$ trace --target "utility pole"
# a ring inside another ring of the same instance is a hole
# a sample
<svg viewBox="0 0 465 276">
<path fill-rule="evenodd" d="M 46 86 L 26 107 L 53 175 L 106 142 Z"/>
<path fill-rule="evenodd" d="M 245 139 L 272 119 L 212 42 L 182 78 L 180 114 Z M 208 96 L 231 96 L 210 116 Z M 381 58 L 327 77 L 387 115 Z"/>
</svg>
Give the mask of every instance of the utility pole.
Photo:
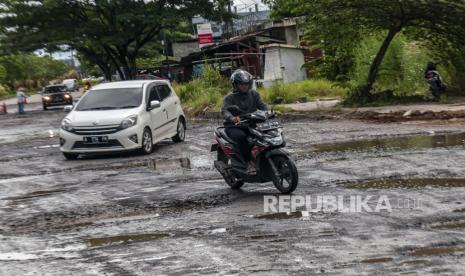
<svg viewBox="0 0 465 276">
<path fill-rule="evenodd" d="M 233 25 L 232 18 L 230 18 L 226 23 L 226 27 L 228 35 L 228 38 L 232 36 L 233 29 Z M 232 12 L 232 8 L 231 5 L 233 0 L 228 0 L 228 12 L 230 16 Z"/>
</svg>

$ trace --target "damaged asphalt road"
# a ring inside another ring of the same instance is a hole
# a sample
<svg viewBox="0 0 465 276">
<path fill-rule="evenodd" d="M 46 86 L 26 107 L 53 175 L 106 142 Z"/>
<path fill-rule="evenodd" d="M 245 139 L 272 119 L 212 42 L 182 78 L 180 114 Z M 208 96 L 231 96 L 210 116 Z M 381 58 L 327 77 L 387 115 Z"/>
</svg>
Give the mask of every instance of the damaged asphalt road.
<svg viewBox="0 0 465 276">
<path fill-rule="evenodd" d="M 231 191 L 212 166 L 214 156 L 209 151 L 216 122 L 190 121 L 186 142 L 178 145 L 168 141 L 159 144 L 152 155 L 125 154 L 87 157 L 67 162 L 59 151 L 57 132 L 63 111 L 29 113 L 25 116 L 3 115 L 0 120 L 0 275 L 192 275 L 196 274 L 225 275 L 243 274 L 272 275 L 294 274 L 307 275 L 462 275 L 465 268 L 465 133 L 464 123 L 413 122 L 380 124 L 348 120 L 331 120 L 299 119 L 284 123 L 288 146 L 297 163 L 300 183 L 294 195 L 370 196 L 374 199 L 382 195 L 391 198 L 392 212 L 317 212 L 306 214 L 301 210 L 290 214 L 264 214 L 264 195 L 278 195 L 272 184 L 246 184 L 241 191 Z M 400 206 L 406 200 L 416 200 L 417 206 Z"/>
</svg>

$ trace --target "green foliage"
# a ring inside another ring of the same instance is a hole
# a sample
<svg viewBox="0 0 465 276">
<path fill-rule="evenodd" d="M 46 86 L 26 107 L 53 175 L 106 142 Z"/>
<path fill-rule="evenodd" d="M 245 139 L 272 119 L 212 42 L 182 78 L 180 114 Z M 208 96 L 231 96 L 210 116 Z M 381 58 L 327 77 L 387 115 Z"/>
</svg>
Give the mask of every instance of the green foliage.
<svg viewBox="0 0 465 276">
<path fill-rule="evenodd" d="M 63 75 L 68 72 L 70 68 L 65 64 L 63 62 L 54 60 L 49 57 L 39 57 L 33 54 L 23 54 L 21 55 L 16 55 L 0 56 L 0 84 L 7 84 L 12 89 L 14 89 L 17 81 L 21 81 L 25 82 L 30 86 L 35 86 L 40 81 L 50 80 Z"/>
<path fill-rule="evenodd" d="M 232 16 L 225 9 L 226 0 L 178 0 L 172 1 L 156 0 L 152 1 L 96 0 L 71 1 L 67 0 L 33 1 L 29 0 L 4 0 L 0 6 L 0 11 L 4 16 L 0 16 L 0 44 L 10 51 L 23 50 L 27 51 L 44 48 L 49 50 L 58 48 L 62 45 L 66 45 L 78 51 L 81 57 L 89 63 L 98 65 L 108 80 L 116 69 L 123 78 L 134 79 L 136 72 L 136 58 L 156 55 L 161 50 L 160 41 L 165 38 L 169 39 L 178 35 L 186 29 L 193 16 L 200 15 L 209 19 L 221 21 Z"/>
<path fill-rule="evenodd" d="M 218 109 L 222 104 L 222 98 L 231 90 L 230 85 L 228 80 L 219 74 L 220 73 L 210 65 L 204 64 L 201 76 L 185 84 L 174 84 L 174 88 L 181 100 L 183 104 L 187 109 L 187 111 L 196 115 L 200 113 L 207 108 L 213 108 Z"/>
<path fill-rule="evenodd" d="M 339 86 L 335 83 L 324 79 L 310 79 L 299 82 L 284 84 L 280 82 L 276 82 L 270 87 L 266 89 L 259 89 L 260 94 L 264 100 L 271 104 L 275 98 L 281 97 L 284 99 L 284 103 L 295 103 L 301 97 L 306 97 L 308 101 L 320 98 L 344 98 L 348 90 Z"/>
<path fill-rule="evenodd" d="M 12 94 L 12 93 L 7 87 L 0 84 L 0 99 L 7 98 L 13 95 Z"/>
<path fill-rule="evenodd" d="M 385 1 L 361 0 L 315 0 L 311 1 L 301 0 L 266 0 L 271 5 L 275 19 L 291 16 L 304 16 L 306 21 L 305 26 L 307 44 L 321 48 L 325 53 L 324 57 L 306 65 L 315 76 L 340 82 L 352 89 L 351 97 L 359 97 L 363 101 L 378 98 L 370 96 L 372 89 L 378 90 L 393 89 L 396 95 L 405 96 L 411 95 L 426 88 L 420 68 L 424 67 L 428 58 L 436 57 L 443 62 L 440 70 L 452 91 L 464 90 L 465 54 L 462 46 L 465 42 L 465 16 L 465 5 L 464 1 L 440 0 L 421 1 L 415 0 Z"/>
<path fill-rule="evenodd" d="M 377 78 L 374 84 L 374 90 L 378 91 L 393 90 L 397 96 L 406 96 L 418 93 L 423 93 L 427 89 L 422 70 L 430 59 L 430 52 L 424 48 L 417 42 L 409 42 L 404 35 L 398 35 L 392 42 L 380 66 Z M 383 40 L 383 35 L 371 35 L 362 40 L 358 46 L 354 56 L 354 65 L 350 75 L 350 86 L 355 87 L 360 86 L 366 83 L 366 79 L 371 65 L 371 60 L 378 50 Z"/>
</svg>

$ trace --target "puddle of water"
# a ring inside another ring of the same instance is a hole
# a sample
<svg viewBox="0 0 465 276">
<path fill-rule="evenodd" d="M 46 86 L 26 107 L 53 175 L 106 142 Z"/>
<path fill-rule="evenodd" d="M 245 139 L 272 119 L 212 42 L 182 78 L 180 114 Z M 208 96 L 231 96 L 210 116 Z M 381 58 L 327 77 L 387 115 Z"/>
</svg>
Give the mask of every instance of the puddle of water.
<svg viewBox="0 0 465 276">
<path fill-rule="evenodd" d="M 11 197 L 3 198 L 3 200 L 21 200 L 39 197 L 47 196 L 67 191 L 67 190 L 62 189 L 58 189 L 56 190 L 37 191 L 36 191 L 29 193 L 26 194 L 22 196 Z"/>
<path fill-rule="evenodd" d="M 416 257 L 434 256 L 441 255 L 452 254 L 457 252 L 461 252 L 465 251 L 465 248 L 449 246 L 447 247 L 433 247 L 419 248 L 412 251 L 408 253 L 408 255 Z"/>
<path fill-rule="evenodd" d="M 432 225 L 431 228 L 436 229 L 464 229 L 465 227 L 465 221 L 453 221 L 455 222 L 450 222 L 438 224 Z"/>
<path fill-rule="evenodd" d="M 32 148 L 36 149 L 44 149 L 53 148 L 57 148 L 61 146 L 58 144 L 54 144 L 52 145 L 36 146 Z"/>
<path fill-rule="evenodd" d="M 415 265 L 424 264 L 428 264 L 431 262 L 427 260 L 409 260 L 401 262 L 402 265 Z"/>
<path fill-rule="evenodd" d="M 362 260 L 361 263 L 367 263 L 371 264 L 376 263 L 383 263 L 393 261 L 393 258 L 387 257 L 382 257 L 380 258 L 375 258 Z"/>
<path fill-rule="evenodd" d="M 414 178 L 412 179 L 386 179 L 369 181 L 357 183 L 350 184 L 347 188 L 356 189 L 380 189 L 403 188 L 418 188 L 430 186 L 431 187 L 465 187 L 465 179 L 459 178 Z"/>
<path fill-rule="evenodd" d="M 40 257 L 38 256 L 33 254 L 14 252 L 16 253 L 0 253 L 0 261 L 17 261 L 32 260 L 37 259 Z"/>
<path fill-rule="evenodd" d="M 434 148 L 458 146 L 463 146 L 465 142 L 465 133 L 456 133 L 454 134 L 432 135 L 425 135 L 409 136 L 385 138 L 360 140 L 335 143 L 320 144 L 314 146 L 314 152 L 320 153 L 329 152 L 358 151 L 383 150 L 419 149 L 422 148 Z"/>
<path fill-rule="evenodd" d="M 189 158 L 179 158 L 175 159 L 154 159 L 148 160 L 148 162 L 147 166 L 150 168 L 154 170 L 161 171 L 167 171 L 175 169 L 182 168 L 191 169 L 191 162 Z"/>
<path fill-rule="evenodd" d="M 301 218 L 302 216 L 302 212 L 298 211 L 300 212 L 295 212 L 287 213 L 283 212 L 279 213 L 273 213 L 255 216 L 254 217 L 259 219 L 263 219 L 276 220 L 282 219 Z"/>
<path fill-rule="evenodd" d="M 211 231 L 211 234 L 215 234 L 226 233 L 227 231 L 227 229 L 225 228 L 217 228 L 219 229 L 215 229 Z"/>
<path fill-rule="evenodd" d="M 247 236 L 247 238 L 254 240 L 260 240 L 265 239 L 276 238 L 279 236 L 275 234 L 265 234 L 263 235 L 259 235 Z"/>
<path fill-rule="evenodd" d="M 140 234 L 133 234 L 113 236 L 107 237 L 93 238 L 85 239 L 84 241 L 88 246 L 93 247 L 106 246 L 116 244 L 132 242 L 140 241 L 144 241 L 155 240 L 170 236 L 169 234 L 165 233 L 144 233 Z"/>
</svg>

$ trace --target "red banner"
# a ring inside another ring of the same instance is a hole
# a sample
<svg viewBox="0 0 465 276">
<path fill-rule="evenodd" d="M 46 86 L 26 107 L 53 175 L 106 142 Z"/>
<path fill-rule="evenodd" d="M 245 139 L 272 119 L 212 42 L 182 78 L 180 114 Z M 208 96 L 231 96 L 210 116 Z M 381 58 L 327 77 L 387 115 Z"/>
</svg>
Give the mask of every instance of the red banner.
<svg viewBox="0 0 465 276">
<path fill-rule="evenodd" d="M 208 33 L 204 34 L 200 34 L 198 35 L 199 45 L 212 44 L 213 42 L 213 35 L 211 33 Z"/>
</svg>

